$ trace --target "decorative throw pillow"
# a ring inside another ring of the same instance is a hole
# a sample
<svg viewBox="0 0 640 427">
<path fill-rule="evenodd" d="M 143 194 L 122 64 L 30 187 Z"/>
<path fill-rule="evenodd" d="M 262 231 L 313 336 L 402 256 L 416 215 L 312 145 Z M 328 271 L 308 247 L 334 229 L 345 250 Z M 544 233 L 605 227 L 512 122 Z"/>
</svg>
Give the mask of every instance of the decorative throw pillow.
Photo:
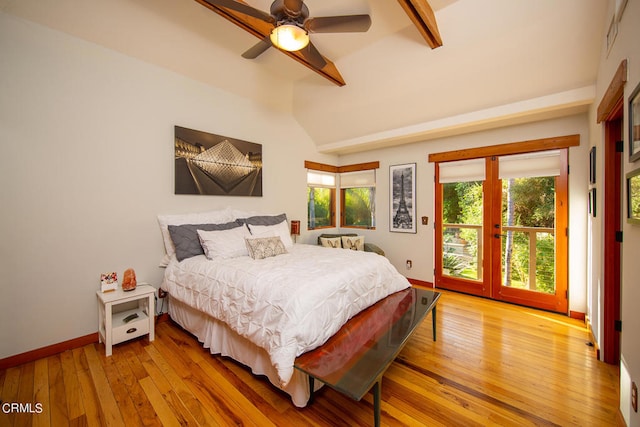
<svg viewBox="0 0 640 427">
<path fill-rule="evenodd" d="M 289 248 L 293 246 L 293 242 L 291 238 L 288 224 L 286 220 L 285 220 L 275 225 L 256 225 L 248 224 L 250 230 L 252 235 L 259 235 L 265 232 L 273 232 L 273 235 L 279 236 L 283 243 L 285 248 Z"/>
<path fill-rule="evenodd" d="M 324 237 L 320 237 L 321 246 L 325 247 L 334 248 L 342 248 L 341 238 L 340 237 L 328 238 Z"/>
<path fill-rule="evenodd" d="M 222 224 L 195 224 L 173 225 L 168 225 L 168 230 L 174 244 L 176 257 L 179 261 L 188 258 L 204 254 L 197 231 L 198 230 L 209 231 L 226 230 L 244 226 L 234 221 Z"/>
<path fill-rule="evenodd" d="M 197 230 L 197 231 L 204 253 L 208 259 L 225 258 L 233 258 L 248 255 L 244 239 L 252 236 L 246 226 L 239 227 L 226 230 L 210 231 Z"/>
<path fill-rule="evenodd" d="M 274 237 L 252 238 L 245 238 L 246 247 L 250 257 L 254 259 L 262 259 L 288 253 L 280 237 Z"/>
<path fill-rule="evenodd" d="M 361 251 L 365 250 L 364 249 L 364 236 L 342 236 L 342 248 L 346 249 Z"/>
</svg>

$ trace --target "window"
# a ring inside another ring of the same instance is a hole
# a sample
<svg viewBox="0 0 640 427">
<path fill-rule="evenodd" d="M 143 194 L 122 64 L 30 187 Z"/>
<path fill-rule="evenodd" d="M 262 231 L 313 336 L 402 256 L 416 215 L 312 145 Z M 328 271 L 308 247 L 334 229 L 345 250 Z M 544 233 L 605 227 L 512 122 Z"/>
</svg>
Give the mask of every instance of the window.
<svg viewBox="0 0 640 427">
<path fill-rule="evenodd" d="M 305 160 L 305 166 L 307 170 L 307 190 L 308 220 L 307 225 L 309 230 L 324 228 L 336 227 L 336 188 L 340 187 L 340 227 L 349 227 L 375 229 L 375 186 L 376 178 L 375 169 L 379 168 L 379 161 L 343 166 L 334 166 Z"/>
<path fill-rule="evenodd" d="M 375 170 L 365 170 L 361 171 L 340 173 L 341 203 L 341 226 L 372 229 L 375 228 Z"/>
<path fill-rule="evenodd" d="M 336 177 L 335 173 L 331 173 L 309 170 L 307 174 L 308 225 L 308 229 L 313 229 L 335 227 L 335 199 Z"/>
</svg>

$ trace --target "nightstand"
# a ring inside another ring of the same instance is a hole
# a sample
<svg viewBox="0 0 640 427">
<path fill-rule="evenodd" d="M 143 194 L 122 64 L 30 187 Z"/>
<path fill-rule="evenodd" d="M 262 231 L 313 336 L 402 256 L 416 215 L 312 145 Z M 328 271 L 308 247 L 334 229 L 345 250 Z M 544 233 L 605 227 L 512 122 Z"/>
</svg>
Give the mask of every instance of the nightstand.
<svg viewBox="0 0 640 427">
<path fill-rule="evenodd" d="M 120 288 L 110 292 L 97 291 L 98 303 L 99 342 L 104 342 L 105 346 L 106 356 L 112 356 L 112 346 L 122 342 L 148 334 L 150 342 L 154 340 L 155 304 L 154 306 L 155 287 L 148 285 L 138 285 L 135 290 L 125 292 Z M 137 302 L 137 307 L 118 311 L 117 306 L 130 302 Z"/>
</svg>

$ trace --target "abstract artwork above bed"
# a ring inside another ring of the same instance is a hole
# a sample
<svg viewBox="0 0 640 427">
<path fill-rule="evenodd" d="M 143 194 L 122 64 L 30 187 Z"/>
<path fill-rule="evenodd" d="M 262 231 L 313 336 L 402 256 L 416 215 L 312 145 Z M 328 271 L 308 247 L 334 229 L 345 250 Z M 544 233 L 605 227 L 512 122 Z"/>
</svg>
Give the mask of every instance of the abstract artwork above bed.
<svg viewBox="0 0 640 427">
<path fill-rule="evenodd" d="M 262 196 L 262 145 L 241 140 L 181 127 L 175 125 L 175 194 L 227 195 L 248 196 Z"/>
</svg>

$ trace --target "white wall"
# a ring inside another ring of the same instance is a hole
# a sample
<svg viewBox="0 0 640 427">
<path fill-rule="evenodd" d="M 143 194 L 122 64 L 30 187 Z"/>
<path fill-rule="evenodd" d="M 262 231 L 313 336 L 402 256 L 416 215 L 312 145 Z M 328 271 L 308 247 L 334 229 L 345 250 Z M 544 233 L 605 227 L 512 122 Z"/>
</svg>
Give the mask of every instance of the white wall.
<svg viewBox="0 0 640 427">
<path fill-rule="evenodd" d="M 0 13 L 0 139 L 2 146 L 0 161 L 1 198 L 0 245 L 1 296 L 0 306 L 0 359 L 92 333 L 97 330 L 97 296 L 100 272 L 115 271 L 121 274 L 127 267 L 135 268 L 138 278 L 159 287 L 164 271 L 157 266 L 164 252 L 156 218 L 158 214 L 192 212 L 226 207 L 286 213 L 293 219 L 306 219 L 306 174 L 303 164 L 304 159 L 336 163 L 336 157 L 317 155 L 314 145 L 289 114 L 276 113 L 249 101 L 76 38 Z M 263 194 L 262 198 L 173 195 L 173 150 L 174 124 L 263 144 L 264 166 Z"/>
<path fill-rule="evenodd" d="M 623 220 L 622 264 L 622 307 L 621 364 L 620 409 L 628 426 L 640 427 L 640 415 L 631 408 L 630 387 L 632 382 L 640 384 L 640 340 L 637 335 L 640 328 L 640 312 L 637 307 L 640 297 L 640 267 L 637 256 L 640 252 L 640 227 L 627 223 L 625 214 Z M 596 146 L 599 152 L 603 152 L 604 130 L 602 124 L 596 124 L 595 111 L 622 60 L 628 59 L 628 72 L 627 81 L 624 91 L 625 108 L 624 113 L 625 117 L 623 137 L 624 141 L 623 168 L 623 175 L 640 167 L 640 162 L 629 163 L 628 98 L 640 82 L 640 50 L 637 45 L 640 38 L 640 0 L 628 0 L 624 13 L 618 25 L 617 37 L 609 53 L 603 44 L 596 88 L 597 92 L 596 102 L 592 108 L 589 124 L 591 128 L 591 145 Z M 602 316 L 603 292 L 603 255 L 600 244 L 603 233 L 604 218 L 593 223 L 590 231 L 594 240 L 591 256 L 594 265 L 592 279 L 591 297 L 594 301 L 594 316 Z M 606 18 L 607 27 L 615 11 L 616 0 L 610 0 Z M 626 212 L 626 191 L 623 177 L 623 205 L 622 212 Z M 603 169 L 602 156 L 599 156 L 598 171 L 600 177 Z M 604 183 L 598 183 L 598 189 L 604 188 Z M 602 327 L 597 328 L 601 334 Z"/>
<path fill-rule="evenodd" d="M 571 148 L 569 154 L 570 169 L 569 194 L 569 226 L 570 230 L 569 247 L 569 310 L 585 313 L 587 309 L 586 276 L 586 242 L 588 159 L 588 125 L 586 113 L 564 118 L 486 131 L 397 147 L 344 156 L 339 159 L 341 165 L 380 160 L 380 169 L 377 175 L 376 208 L 377 226 L 375 231 L 362 230 L 366 240 L 377 244 L 385 250 L 387 256 L 401 273 L 413 279 L 434 282 L 434 256 L 434 165 L 427 161 L 429 154 L 440 152 L 566 135 L 580 134 L 581 146 Z M 389 233 L 389 165 L 417 163 L 416 217 L 429 216 L 429 226 L 417 224 L 417 234 Z M 413 261 L 413 268 L 407 271 L 405 263 L 409 259 Z"/>
</svg>

